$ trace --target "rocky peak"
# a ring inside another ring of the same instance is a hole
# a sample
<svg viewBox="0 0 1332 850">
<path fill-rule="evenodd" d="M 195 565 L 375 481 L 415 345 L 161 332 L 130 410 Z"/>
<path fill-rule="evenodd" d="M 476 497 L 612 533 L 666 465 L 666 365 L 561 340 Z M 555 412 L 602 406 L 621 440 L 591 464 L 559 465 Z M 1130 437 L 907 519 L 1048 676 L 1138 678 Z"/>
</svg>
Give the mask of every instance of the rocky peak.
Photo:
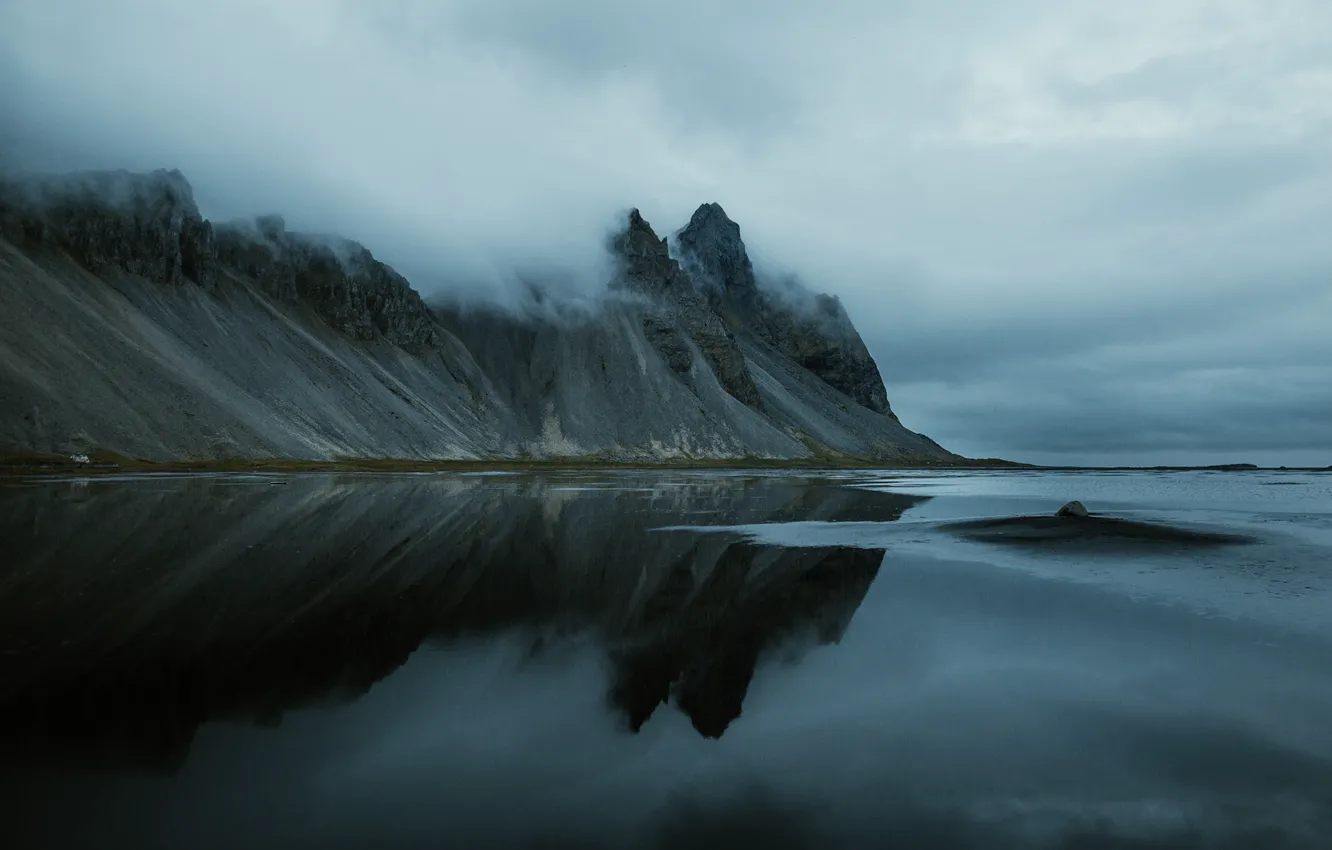
<svg viewBox="0 0 1332 850">
<path fill-rule="evenodd" d="M 780 293 L 760 287 L 739 228 L 716 202 L 701 205 L 678 237 L 683 263 L 713 306 L 736 333 L 751 333 L 866 408 L 892 416 L 881 375 L 873 359 L 838 299 L 827 295 L 816 295 L 793 281 Z"/>
<path fill-rule="evenodd" d="M 692 355 L 680 332 L 692 339 L 727 392 L 749 406 L 760 409 L 762 405 L 756 385 L 735 339 L 725 323 L 696 288 L 691 278 L 670 255 L 667 240 L 658 236 L 638 210 L 629 213 L 625 229 L 612 240 L 611 247 L 622 265 L 614 287 L 646 296 L 654 305 L 654 311 L 644 317 L 644 333 L 673 370 L 683 375 L 692 369 Z"/>
<path fill-rule="evenodd" d="M 670 256 L 667 240 L 659 237 L 636 208 L 629 212 L 626 228 L 612 239 L 611 249 L 621 262 L 621 270 L 616 286 L 650 296 L 670 295 L 674 299 L 688 298 L 694 288 L 692 280 L 681 268 L 679 262 Z"/>
<path fill-rule="evenodd" d="M 659 240 L 651 226 L 643 217 L 639 209 L 635 208 L 629 212 L 626 236 L 632 241 L 649 246 L 664 240 Z"/>
<path fill-rule="evenodd" d="M 624 280 L 633 288 L 641 289 L 645 286 L 654 293 L 663 286 L 672 286 L 689 282 L 676 261 L 670 257 L 667 240 L 659 237 L 637 209 L 632 209 L 628 215 L 626 228 L 612 240 L 612 251 L 624 261 Z"/>
<path fill-rule="evenodd" d="M 689 267 L 701 288 L 706 292 L 733 300 L 750 302 L 759 296 L 755 274 L 742 237 L 739 225 L 729 218 L 721 206 L 714 202 L 702 205 L 695 211 L 689 223 L 678 235 L 677 240 Z"/>
<path fill-rule="evenodd" d="M 60 175 L 23 175 L 0 181 L 0 235 L 29 247 L 47 246 L 61 249 L 95 274 L 116 269 L 162 283 L 180 285 L 189 280 L 211 289 L 216 280 L 214 237 L 210 224 L 200 216 L 189 183 L 178 170 L 160 170 L 144 174 L 121 170 Z"/>
</svg>

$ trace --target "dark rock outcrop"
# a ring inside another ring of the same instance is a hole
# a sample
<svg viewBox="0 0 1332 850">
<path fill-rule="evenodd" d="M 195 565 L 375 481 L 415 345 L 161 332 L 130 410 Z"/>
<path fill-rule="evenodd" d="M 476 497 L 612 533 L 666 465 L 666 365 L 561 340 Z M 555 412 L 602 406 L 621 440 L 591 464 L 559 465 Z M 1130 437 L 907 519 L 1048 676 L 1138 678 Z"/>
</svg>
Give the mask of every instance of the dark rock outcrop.
<svg viewBox="0 0 1332 850">
<path fill-rule="evenodd" d="M 1058 510 L 1056 515 L 1060 517 L 1085 517 L 1089 516 L 1089 512 L 1081 502 L 1075 500 L 1064 505 Z"/>
<path fill-rule="evenodd" d="M 659 304 L 659 313 L 644 318 L 644 327 L 654 345 L 675 372 L 688 372 L 687 353 L 678 336 L 668 329 L 677 324 L 697 346 L 723 386 L 730 394 L 750 407 L 761 409 L 762 405 L 757 389 L 733 334 L 696 288 L 691 278 L 670 255 L 666 239 L 658 237 L 636 208 L 630 212 L 626 230 L 617 236 L 612 245 L 623 264 L 616 286 L 648 297 Z"/>
<path fill-rule="evenodd" d="M 353 339 L 365 341 L 381 338 L 407 348 L 427 347 L 437 341 L 428 309 L 406 280 L 354 241 L 289 233 L 279 215 L 214 227 L 199 214 L 191 187 L 180 172 L 159 170 L 145 175 L 123 171 L 31 176 L 0 182 L 0 234 L 13 243 L 30 248 L 53 247 L 63 250 L 93 274 L 120 271 L 159 283 L 180 285 L 191 281 L 211 291 L 225 273 L 244 275 L 260 283 L 269 294 L 284 302 L 306 301 L 328 324 Z"/>
<path fill-rule="evenodd" d="M 282 301 L 303 301 L 309 304 L 328 324 L 352 339 L 367 341 L 379 338 L 411 350 L 439 344 L 437 334 L 428 308 L 407 280 L 388 266 L 376 260 L 368 249 L 350 240 L 312 236 L 287 231 L 282 217 L 270 214 L 248 222 L 237 222 L 219 226 L 217 233 L 217 256 L 222 265 L 259 282 L 269 294 Z"/>
<path fill-rule="evenodd" d="M 180 172 L 160 170 L 144 175 L 121 171 L 21 177 L 0 182 L 0 235 L 12 242 L 30 247 L 58 246 L 94 273 L 121 271 L 161 283 L 178 285 L 190 280 L 208 289 L 216 282 L 213 229 L 195 206 L 191 187 Z"/>
<path fill-rule="evenodd" d="M 690 373 L 694 360 L 693 351 L 689 344 L 688 338 L 682 330 L 664 317 L 657 315 L 649 315 L 643 318 L 643 328 L 647 339 L 662 356 L 672 371 L 684 375 Z"/>
<path fill-rule="evenodd" d="M 700 288 L 735 331 L 752 333 L 865 408 L 893 417 L 880 371 L 837 297 L 811 293 L 792 281 L 779 292 L 760 287 L 738 226 L 716 202 L 700 206 L 678 237 L 685 266 L 695 277 Z"/>
<path fill-rule="evenodd" d="M 217 252 L 220 262 L 235 272 L 258 282 L 266 292 L 277 300 L 290 303 L 298 301 L 300 297 L 296 282 L 297 272 L 296 264 L 287 257 L 289 241 L 286 237 L 285 223 L 281 216 L 271 215 L 257 218 L 252 221 L 237 221 L 220 225 L 216 231 Z"/>
</svg>

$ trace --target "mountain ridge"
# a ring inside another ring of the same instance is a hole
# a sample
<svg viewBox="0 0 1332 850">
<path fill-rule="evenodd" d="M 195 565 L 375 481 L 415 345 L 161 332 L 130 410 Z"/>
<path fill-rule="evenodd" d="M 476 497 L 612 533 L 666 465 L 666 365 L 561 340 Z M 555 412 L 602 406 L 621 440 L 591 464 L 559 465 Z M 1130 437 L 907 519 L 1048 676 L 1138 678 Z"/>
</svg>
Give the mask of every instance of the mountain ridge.
<svg viewBox="0 0 1332 850">
<path fill-rule="evenodd" d="M 200 215 L 189 183 L 177 170 L 137 174 L 118 170 L 0 181 L 0 452 L 107 452 L 149 460 L 272 458 L 326 460 L 344 457 L 438 460 L 600 459 L 614 461 L 837 459 L 911 463 L 955 463 L 964 460 L 899 424 L 879 378 L 877 395 L 861 386 L 878 372 L 848 318 L 829 335 L 809 318 L 769 301 L 748 312 L 740 299 L 717 298 L 698 271 L 712 268 L 693 242 L 681 263 L 636 209 L 609 244 L 618 267 L 598 310 L 566 321 L 426 303 L 408 280 L 355 241 L 290 232 L 279 215 L 217 224 Z M 742 243 L 726 257 L 742 268 L 750 263 Z"/>
</svg>

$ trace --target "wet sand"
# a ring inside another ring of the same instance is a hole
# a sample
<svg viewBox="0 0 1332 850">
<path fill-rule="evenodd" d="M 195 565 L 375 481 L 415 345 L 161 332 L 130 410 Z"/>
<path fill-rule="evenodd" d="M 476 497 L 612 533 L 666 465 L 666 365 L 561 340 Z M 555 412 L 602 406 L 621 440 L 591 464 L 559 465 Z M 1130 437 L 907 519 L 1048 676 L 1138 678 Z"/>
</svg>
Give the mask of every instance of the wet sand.
<svg viewBox="0 0 1332 850">
<path fill-rule="evenodd" d="M 977 542 L 1032 546 L 1088 546 L 1123 551 L 1157 548 L 1233 546 L 1256 542 L 1253 537 L 1238 534 L 1173 526 L 1165 524 L 1091 515 L 1087 516 L 1025 516 L 987 519 L 947 524 L 944 528 Z"/>
</svg>

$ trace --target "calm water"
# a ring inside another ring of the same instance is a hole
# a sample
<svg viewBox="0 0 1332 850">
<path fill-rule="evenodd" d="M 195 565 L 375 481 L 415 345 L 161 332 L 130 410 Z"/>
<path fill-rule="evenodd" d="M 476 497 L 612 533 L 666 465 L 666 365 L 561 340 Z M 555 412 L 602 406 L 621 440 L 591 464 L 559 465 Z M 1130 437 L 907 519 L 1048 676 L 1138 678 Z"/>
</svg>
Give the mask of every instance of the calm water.
<svg viewBox="0 0 1332 850">
<path fill-rule="evenodd" d="M 1147 474 L 618 474 L 354 476 L 224 476 L 3 482 L 0 486 L 0 844 L 8 848 L 483 847 L 1332 848 L 1332 474 L 1199 472 Z M 984 542 L 952 526 L 960 521 L 1051 513 L 1073 497 L 1107 516 L 1244 536 L 1240 544 L 1116 536 Z"/>
</svg>

